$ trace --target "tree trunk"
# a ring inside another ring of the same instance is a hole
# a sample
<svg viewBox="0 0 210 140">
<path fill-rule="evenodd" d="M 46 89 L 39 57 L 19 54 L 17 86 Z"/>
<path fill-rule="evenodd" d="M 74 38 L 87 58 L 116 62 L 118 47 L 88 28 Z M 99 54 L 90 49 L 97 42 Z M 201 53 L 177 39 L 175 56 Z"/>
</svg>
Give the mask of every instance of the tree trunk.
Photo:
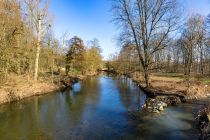
<svg viewBox="0 0 210 140">
<path fill-rule="evenodd" d="M 144 67 L 144 76 L 146 87 L 147 89 L 150 85 L 149 78 L 149 72 L 147 67 Z"/>
<path fill-rule="evenodd" d="M 186 77 L 187 73 L 187 68 L 188 70 L 187 65 L 188 65 L 187 58 L 184 58 L 183 62 L 184 66 L 184 74 Z"/>
<path fill-rule="evenodd" d="M 200 49 L 201 47 L 200 58 L 200 66 L 201 74 L 203 75 L 204 74 L 204 70 L 203 57 L 203 50 L 201 46 Z"/>
<path fill-rule="evenodd" d="M 54 55 L 53 54 L 52 65 L 51 71 L 52 83 L 54 79 L 54 63 L 55 63 L 54 59 Z"/>
<path fill-rule="evenodd" d="M 35 63 L 35 69 L 34 80 L 37 80 L 38 78 L 39 64 L 39 58 L 41 46 L 41 28 L 42 30 L 41 23 L 41 18 L 39 14 L 38 25 L 38 29 L 37 34 L 38 32 L 37 36 L 38 40 L 37 41 L 37 49 Z"/>
<path fill-rule="evenodd" d="M 192 46 L 191 44 L 190 54 L 188 62 L 188 66 L 186 67 L 188 67 L 187 78 L 188 88 L 190 85 L 190 80 L 191 72 L 193 61 L 193 53 L 192 49 L 193 51 Z"/>
</svg>

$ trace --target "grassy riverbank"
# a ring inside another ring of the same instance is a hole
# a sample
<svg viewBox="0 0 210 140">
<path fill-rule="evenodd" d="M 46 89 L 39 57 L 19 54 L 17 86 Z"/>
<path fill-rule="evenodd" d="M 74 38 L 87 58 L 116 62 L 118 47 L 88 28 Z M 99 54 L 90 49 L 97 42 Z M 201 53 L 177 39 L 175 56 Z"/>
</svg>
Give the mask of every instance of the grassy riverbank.
<svg viewBox="0 0 210 140">
<path fill-rule="evenodd" d="M 208 82 L 208 78 L 192 78 L 191 81 L 189 88 L 188 85 L 183 75 L 177 74 L 163 74 L 153 73 L 150 78 L 150 82 L 151 84 L 150 89 L 154 91 L 168 93 L 168 94 L 173 93 L 177 93 L 181 94 L 187 98 L 188 99 L 201 99 L 206 98 L 209 96 L 210 88 L 210 83 Z M 128 76 L 140 85 L 144 86 L 144 81 L 141 79 L 144 79 L 142 75 L 138 73 L 133 73 Z"/>
</svg>

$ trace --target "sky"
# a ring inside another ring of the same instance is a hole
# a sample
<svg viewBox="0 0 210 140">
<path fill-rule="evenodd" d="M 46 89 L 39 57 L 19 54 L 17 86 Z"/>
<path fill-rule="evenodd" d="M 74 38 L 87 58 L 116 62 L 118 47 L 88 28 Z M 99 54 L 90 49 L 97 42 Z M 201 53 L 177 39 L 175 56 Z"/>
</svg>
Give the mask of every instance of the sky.
<svg viewBox="0 0 210 140">
<path fill-rule="evenodd" d="M 96 38 L 100 41 L 100 44 L 103 51 L 102 54 L 104 59 L 108 59 L 110 55 L 116 52 L 119 48 L 116 41 L 117 35 L 117 29 L 115 25 L 111 21 L 112 17 L 112 13 L 110 11 L 111 5 L 109 0 L 51 0 L 50 9 L 49 11 L 54 15 L 54 27 L 53 25 L 55 36 L 59 39 L 64 33 L 68 33 L 69 37 L 77 36 L 83 39 L 85 43 L 89 40 Z M 179 0 L 180 4 L 184 7 L 184 12 L 187 16 L 193 13 L 200 13 L 206 15 L 210 13 L 210 0 Z"/>
</svg>

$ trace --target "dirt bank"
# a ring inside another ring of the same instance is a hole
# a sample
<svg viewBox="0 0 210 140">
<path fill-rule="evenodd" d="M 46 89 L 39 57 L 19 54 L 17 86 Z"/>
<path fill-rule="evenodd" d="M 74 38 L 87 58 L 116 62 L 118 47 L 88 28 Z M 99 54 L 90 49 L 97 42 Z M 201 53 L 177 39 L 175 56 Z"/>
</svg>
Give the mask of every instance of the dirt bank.
<svg viewBox="0 0 210 140">
<path fill-rule="evenodd" d="M 29 80 L 28 77 L 20 77 L 14 76 L 9 79 L 7 83 L 4 83 L 4 85 L 1 85 L 0 90 L 0 104 L 2 104 L 16 101 L 33 96 L 37 96 L 61 90 L 75 83 L 79 80 L 79 78 L 73 77 L 63 77 L 56 82 L 53 82 L 52 80 L 44 78 L 42 78 L 37 81 Z"/>
<path fill-rule="evenodd" d="M 49 83 L 38 82 L 31 84 L 27 84 L 21 87 L 12 87 L 0 89 L 0 104 L 2 104 L 6 103 L 20 100 L 28 97 L 40 95 L 47 93 L 48 93 L 59 90 L 61 88 L 57 85 L 52 83 Z"/>
</svg>

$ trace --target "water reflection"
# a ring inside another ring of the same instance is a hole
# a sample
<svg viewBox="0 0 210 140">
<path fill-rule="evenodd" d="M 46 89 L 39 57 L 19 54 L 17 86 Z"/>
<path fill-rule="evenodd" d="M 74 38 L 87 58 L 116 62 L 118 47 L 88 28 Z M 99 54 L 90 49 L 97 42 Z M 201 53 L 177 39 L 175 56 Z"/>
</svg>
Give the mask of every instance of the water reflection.
<svg viewBox="0 0 210 140">
<path fill-rule="evenodd" d="M 188 107 L 172 108 L 168 108 L 165 113 L 157 116 L 152 116 L 148 115 L 143 118 L 142 122 L 136 122 L 130 119 L 130 118 L 127 114 L 127 110 L 133 107 L 141 106 L 144 102 L 146 97 L 139 89 L 137 86 L 132 83 L 129 79 L 117 77 L 100 76 L 98 77 L 93 77 L 74 85 L 72 90 L 67 90 L 62 93 L 51 94 L 43 96 L 31 98 L 17 103 L 13 103 L 9 105 L 4 105 L 0 107 L 0 140 L 14 139 L 21 140 L 28 139 L 32 140 L 43 139 L 66 139 L 103 140 L 129 139 L 127 140 L 138 139 L 153 139 L 159 137 L 161 139 L 181 139 L 190 138 L 192 133 L 188 133 L 188 131 L 194 130 L 192 125 L 193 113 L 185 113 L 184 109 L 193 110 Z"/>
<path fill-rule="evenodd" d="M 126 108 L 129 108 L 132 104 L 136 106 L 141 107 L 144 105 L 146 99 L 146 95 L 137 87 L 139 86 L 137 86 L 128 78 L 124 77 L 120 77 L 120 80 L 118 81 L 116 81 L 116 85 L 119 91 L 120 97 L 120 98 L 122 102 Z M 141 109 L 140 107 L 139 110 Z"/>
</svg>

